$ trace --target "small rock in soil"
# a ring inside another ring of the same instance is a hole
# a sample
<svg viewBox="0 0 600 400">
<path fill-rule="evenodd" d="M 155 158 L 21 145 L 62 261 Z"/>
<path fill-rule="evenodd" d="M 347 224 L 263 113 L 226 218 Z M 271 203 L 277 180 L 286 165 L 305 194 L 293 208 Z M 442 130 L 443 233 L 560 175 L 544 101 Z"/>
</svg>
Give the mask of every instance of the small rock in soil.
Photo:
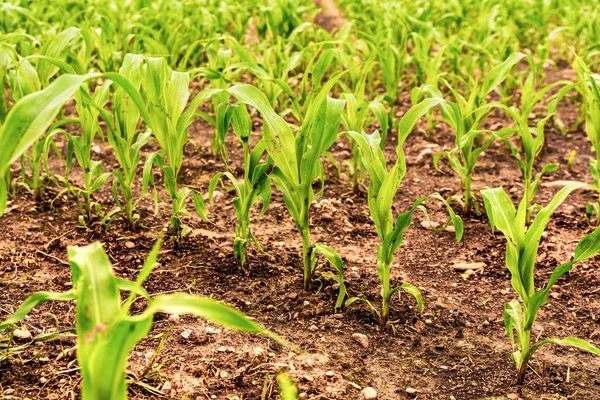
<svg viewBox="0 0 600 400">
<path fill-rule="evenodd" d="M 413 388 L 409 387 L 407 387 L 405 391 L 409 394 L 413 394 L 417 393 L 417 390 Z"/>
<path fill-rule="evenodd" d="M 352 386 L 353 388 L 361 390 L 361 386 L 353 382 L 349 381 L 347 381 L 348 385 Z"/>
<path fill-rule="evenodd" d="M 298 297 L 298 294 L 294 292 L 290 293 L 287 296 L 289 299 L 294 300 Z"/>
<path fill-rule="evenodd" d="M 332 377 L 336 374 L 332 371 L 330 370 L 328 371 L 324 374 L 328 377 Z"/>
<path fill-rule="evenodd" d="M 23 329 L 17 329 L 13 331 L 13 337 L 14 337 L 18 339 L 27 340 L 32 338 L 32 334 L 27 330 Z"/>
<path fill-rule="evenodd" d="M 178 314 L 171 314 L 168 319 L 169 322 L 173 324 L 177 324 L 180 320 L 180 318 Z"/>
<path fill-rule="evenodd" d="M 439 227 L 439 223 L 438 223 L 434 221 L 423 220 L 420 224 L 422 228 L 427 229 L 436 229 Z"/>
<path fill-rule="evenodd" d="M 332 222 L 333 220 L 333 216 L 331 214 L 327 213 L 323 213 L 322 215 L 321 213 L 321 220 L 324 222 Z"/>
<path fill-rule="evenodd" d="M 215 335 L 223 333 L 221 329 L 217 329 L 210 327 L 206 327 L 206 333 L 209 334 L 215 334 Z"/>
<path fill-rule="evenodd" d="M 125 247 L 130 250 L 135 248 L 135 244 L 131 241 L 127 241 L 126 243 L 125 241 Z"/>
<path fill-rule="evenodd" d="M 163 385 L 162 387 L 162 391 L 170 391 L 172 389 L 172 385 L 170 381 L 166 381 Z"/>
<path fill-rule="evenodd" d="M 359 280 L 361 278 L 360 274 L 354 271 L 348 275 L 348 276 L 350 280 Z"/>
<path fill-rule="evenodd" d="M 455 262 L 452 267 L 455 271 L 469 271 L 467 270 L 478 271 L 484 269 L 487 265 L 483 262 L 475 262 L 471 263 L 461 262 Z"/>
<path fill-rule="evenodd" d="M 416 322 L 414 326 L 418 333 L 424 330 L 425 329 L 425 325 L 423 321 L 420 320 Z"/>
<path fill-rule="evenodd" d="M 376 390 L 375 389 L 371 387 L 366 387 L 368 388 L 363 389 L 361 393 L 364 399 L 365 400 L 373 400 L 377 399 L 378 395 Z"/>
<path fill-rule="evenodd" d="M 298 399 L 301 400 L 307 400 L 308 398 L 308 394 L 305 392 L 303 392 L 299 394 Z"/>
<path fill-rule="evenodd" d="M 368 348 L 369 346 L 368 336 L 360 333 L 353 333 L 352 335 L 352 339 L 353 339 L 358 343 L 364 348 Z"/>
<path fill-rule="evenodd" d="M 319 328 L 315 325 L 311 325 L 309 328 L 310 331 L 315 332 L 319 330 Z"/>
<path fill-rule="evenodd" d="M 44 363 L 46 363 L 50 361 L 48 357 L 40 357 L 39 360 L 39 362 Z"/>
<path fill-rule="evenodd" d="M 185 339 L 187 339 L 191 336 L 192 332 L 192 330 L 190 329 L 186 329 L 181 332 L 181 336 Z"/>
<path fill-rule="evenodd" d="M 224 198 L 225 197 L 224 193 L 221 192 L 217 190 L 216 189 L 213 193 L 213 201 L 217 202 Z"/>
<path fill-rule="evenodd" d="M 41 384 L 45 384 L 48 380 L 47 378 L 43 377 L 42 376 L 39 380 L 39 381 Z"/>
<path fill-rule="evenodd" d="M 275 309 L 275 306 L 271 304 L 269 304 L 266 309 L 269 311 L 271 311 Z"/>
</svg>

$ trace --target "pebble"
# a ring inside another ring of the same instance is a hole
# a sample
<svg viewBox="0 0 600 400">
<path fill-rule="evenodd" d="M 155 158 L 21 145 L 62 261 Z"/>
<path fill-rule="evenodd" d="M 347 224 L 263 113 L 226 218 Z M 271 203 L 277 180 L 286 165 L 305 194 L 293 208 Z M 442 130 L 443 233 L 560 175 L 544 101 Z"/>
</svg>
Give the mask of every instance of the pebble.
<svg viewBox="0 0 600 400">
<path fill-rule="evenodd" d="M 216 329 L 212 327 L 206 327 L 206 333 L 209 334 L 221 334 L 222 332 L 222 330 L 220 329 Z"/>
<path fill-rule="evenodd" d="M 307 400 L 308 398 L 308 394 L 305 392 L 303 392 L 299 394 L 298 399 L 301 400 Z"/>
<path fill-rule="evenodd" d="M 191 335 L 192 334 L 192 330 L 190 329 L 184 329 L 181 333 L 181 335 L 184 339 L 188 339 Z"/>
<path fill-rule="evenodd" d="M 270 304 L 265 308 L 269 311 L 271 311 L 275 309 L 275 306 L 271 304 Z"/>
<path fill-rule="evenodd" d="M 46 363 L 50 361 L 51 360 L 47 357 L 40 357 L 39 360 L 39 362 L 44 363 Z"/>
<path fill-rule="evenodd" d="M 42 376 L 39 380 L 39 381 L 41 384 L 45 384 L 48 380 L 47 378 L 43 377 Z"/>
<path fill-rule="evenodd" d="M 304 301 L 303 304 L 305 306 L 309 306 L 310 304 L 310 302 L 308 301 Z"/>
<path fill-rule="evenodd" d="M 344 318 L 344 314 L 338 313 L 339 314 L 335 314 L 334 313 L 333 318 L 338 319 L 342 319 Z"/>
<path fill-rule="evenodd" d="M 169 322 L 173 324 L 177 324 L 180 320 L 180 318 L 178 314 L 171 314 L 168 319 Z"/>
<path fill-rule="evenodd" d="M 335 373 L 332 371 L 330 370 L 325 373 L 325 374 L 327 377 L 331 377 L 335 376 Z"/>
<path fill-rule="evenodd" d="M 310 331 L 315 332 L 319 330 L 319 328 L 315 325 L 311 325 L 309 328 Z"/>
<path fill-rule="evenodd" d="M 30 339 L 32 338 L 32 334 L 27 330 L 23 329 L 17 329 L 13 331 L 13 337 L 24 340 Z"/>
<path fill-rule="evenodd" d="M 361 277 L 362 276 L 358 273 L 354 271 L 353 270 L 348 276 L 350 280 L 359 280 Z"/>
<path fill-rule="evenodd" d="M 225 197 L 224 193 L 221 192 L 217 190 L 216 189 L 213 193 L 213 201 L 219 202 L 217 201 L 219 201 Z"/>
<path fill-rule="evenodd" d="M 352 386 L 353 388 L 361 390 L 361 386 L 353 382 L 349 381 L 347 381 L 348 385 Z"/>
<path fill-rule="evenodd" d="M 290 293 L 287 296 L 289 299 L 294 300 L 298 297 L 298 294 L 294 292 Z"/>
<path fill-rule="evenodd" d="M 367 335 L 366 335 L 359 333 L 353 333 L 351 338 L 361 345 L 365 349 L 369 347 L 369 341 Z"/>
<path fill-rule="evenodd" d="M 327 213 L 323 213 L 322 215 L 321 213 L 321 220 L 324 222 L 332 222 L 333 220 L 333 216 L 331 214 Z"/>
<path fill-rule="evenodd" d="M 172 389 L 172 385 L 170 381 L 166 381 L 163 385 L 162 387 L 162 391 L 170 391 Z"/>
<path fill-rule="evenodd" d="M 365 400 L 373 400 L 377 399 L 378 395 L 376 390 L 372 387 L 368 387 L 364 389 L 363 389 L 361 393 L 364 399 Z"/>
<path fill-rule="evenodd" d="M 125 241 L 125 247 L 130 250 L 135 248 L 135 244 L 131 241 L 127 241 L 126 243 Z"/>
<path fill-rule="evenodd" d="M 467 270 L 476 271 L 481 270 L 485 268 L 486 267 L 486 263 L 482 262 L 475 262 L 471 263 L 461 262 L 455 262 L 452 267 L 455 271 L 469 271 Z"/>
<path fill-rule="evenodd" d="M 409 387 L 407 387 L 405 391 L 409 394 L 413 394 L 417 393 L 417 390 L 413 388 Z"/>
</svg>

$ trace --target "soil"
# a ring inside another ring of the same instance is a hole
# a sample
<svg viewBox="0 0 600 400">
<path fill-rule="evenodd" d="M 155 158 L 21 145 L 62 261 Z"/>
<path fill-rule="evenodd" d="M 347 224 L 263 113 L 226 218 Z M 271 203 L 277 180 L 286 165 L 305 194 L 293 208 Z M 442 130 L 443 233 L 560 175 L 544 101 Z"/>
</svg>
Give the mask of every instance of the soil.
<svg viewBox="0 0 600 400">
<path fill-rule="evenodd" d="M 485 216 L 464 217 L 465 235 L 457 245 L 452 232 L 434 233 L 419 213 L 398 252 L 392 274 L 395 282 L 409 282 L 421 289 L 426 311 L 420 313 L 411 297 L 394 297 L 391 308 L 392 327 L 381 330 L 376 317 L 361 302 L 336 311 L 334 282 L 319 274 L 331 268 L 322 261 L 310 292 L 302 291 L 301 239 L 276 189 L 268 212 L 258 220 L 259 206 L 253 211 L 252 230 L 265 251 L 249 250 L 250 274 L 240 272 L 233 255 L 233 233 L 236 222 L 232 201 L 234 195 L 220 188 L 221 194 L 210 209 L 210 223 L 192 215 L 186 220 L 195 230 L 179 247 L 166 240 L 157 267 L 145 285 L 150 294 L 180 291 L 210 296 L 231 304 L 304 350 L 300 355 L 267 339 L 219 328 L 194 317 L 183 316 L 176 322 L 159 313 L 150 334 L 132 352 L 128 367 L 131 399 L 277 399 L 275 372 L 288 369 L 301 391 L 310 399 L 359 399 L 362 388 L 373 386 L 381 399 L 517 399 L 516 370 L 510 359 L 511 345 L 503 329 L 503 305 L 515 297 L 504 261 L 504 236 L 492 233 Z M 0 319 L 9 316 L 29 294 L 40 290 L 65 291 L 70 283 L 66 247 L 102 241 L 118 276 L 134 280 L 155 239 L 168 223 L 167 209 L 154 216 L 149 197 L 140 204 L 144 226 L 132 231 L 118 219 L 106 231 L 96 222 L 85 228 L 79 226 L 77 201 L 61 195 L 50 205 L 59 192 L 51 185 L 37 204 L 23 188 L 18 188 L 0 225 Z M 31 340 L 16 340 L 10 350 L 0 353 L 0 397 L 8 399 L 54 399 L 79 398 L 80 380 L 74 349 L 74 303 L 51 303 L 36 308 L 22 323 L 34 336 Z M 327 159 L 325 195 L 311 208 L 313 240 L 333 246 L 344 258 L 349 296 L 362 296 L 378 306 L 380 298 L 375 253 L 378 240 L 368 210 L 364 186 L 357 194 L 348 186 L 344 164 L 352 155 L 344 138 L 335 144 L 331 153 L 344 170 L 341 175 Z M 550 301 L 541 311 L 532 336 L 533 340 L 571 336 L 585 338 L 600 346 L 600 268 L 597 257 L 576 265 L 552 290 Z M 600 399 L 600 359 L 575 349 L 547 345 L 534 355 L 521 396 L 532 399 Z M 453 133 L 441 121 L 428 139 L 423 121 L 405 143 L 409 169 L 394 202 L 394 214 L 407 210 L 416 198 L 439 191 L 446 197 L 461 194 L 460 181 L 443 162 L 442 173 L 432 167 L 432 154 L 452 147 Z M 568 102 L 561 112 L 562 121 L 572 129 L 564 135 L 548 123 L 545 146 L 537 165 L 555 161 L 561 168 L 543 179 L 536 201 L 545 205 L 559 188 L 551 182 L 570 180 L 591 182 L 587 161 L 594 156 L 582 128 L 576 125 L 577 106 Z M 543 286 L 554 267 L 570 258 L 577 241 L 592 229 L 586 221 L 585 205 L 597 199 L 593 192 L 579 191 L 569 197 L 553 216 L 539 250 L 536 274 L 537 287 Z M 206 192 L 209 180 L 226 166 L 210 151 L 211 127 L 199 121 L 192 125 L 180 182 Z M 496 143 L 482 155 L 474 176 L 474 189 L 503 186 L 516 202 L 522 191 L 520 173 L 507 148 Z M 118 167 L 108 145 L 99 141 L 96 155 L 107 171 Z M 241 149 L 231 134 L 228 139 L 232 170 L 241 172 Z M 114 205 L 109 184 L 93 196 L 108 212 Z M 456 262 L 483 263 L 476 274 L 468 276 L 453 269 Z M 441 203 L 427 202 L 432 220 L 443 223 L 446 215 Z M 407 92 L 398 100 L 397 115 L 401 116 L 411 105 Z M 395 154 L 395 138 L 391 134 L 385 152 L 391 161 Z M 368 349 L 351 338 L 354 332 L 368 335 Z M 502 116 L 491 116 L 489 126 L 510 126 Z M 148 365 L 164 336 L 166 343 L 145 375 Z M 573 73 L 569 69 L 548 74 L 551 81 Z M 61 172 L 61 162 L 53 155 L 50 167 Z M 570 167 L 566 158 L 573 149 L 578 155 Z M 144 157 L 158 147 L 152 142 L 144 150 Z M 78 183 L 83 178 L 74 171 L 73 178 Z"/>
<path fill-rule="evenodd" d="M 313 399 L 359 399 L 362 387 L 374 386 L 382 399 L 477 399 L 517 394 L 514 366 L 510 359 L 511 347 L 502 322 L 503 305 L 515 297 L 504 261 L 504 237 L 493 233 L 483 216 L 466 217 L 464 240 L 456 245 L 453 232 L 432 232 L 423 216 L 418 214 L 397 254 L 392 279 L 409 282 L 421 289 L 427 308 L 420 314 L 412 298 L 394 298 L 391 315 L 393 327 L 381 331 L 375 315 L 358 302 L 343 310 L 333 310 L 337 293 L 331 280 L 319 276 L 308 294 L 302 290 L 300 237 L 276 189 L 272 203 L 263 218 L 257 219 L 259 207 L 255 210 L 251 228 L 266 252 L 249 249 L 250 273 L 246 276 L 238 270 L 232 245 L 235 217 L 231 194 L 223 188 L 210 212 L 210 224 L 192 215 L 187 222 L 194 227 L 191 237 L 177 247 L 167 239 L 157 267 L 145 285 L 151 294 L 179 291 L 211 296 L 235 306 L 305 351 L 299 355 L 266 339 L 224 330 L 193 317 L 182 316 L 178 323 L 169 322 L 168 315 L 157 315 L 151 334 L 134 349 L 129 364 L 131 399 L 159 398 L 147 388 L 163 389 L 167 398 L 255 399 L 276 398 L 275 371 L 289 369 L 301 391 Z M 86 229 L 79 226 L 76 200 L 59 195 L 51 208 L 49 203 L 59 191 L 50 185 L 43 201 L 36 204 L 24 189 L 18 188 L 0 227 L 0 316 L 7 317 L 30 294 L 38 290 L 66 291 L 70 280 L 65 248 L 102 240 L 118 275 L 133 280 L 158 234 L 168 222 L 166 209 L 154 218 L 149 197 L 141 205 L 145 227 L 132 231 L 118 219 L 105 231 L 96 221 Z M 76 398 L 80 382 L 73 347 L 74 303 L 57 303 L 40 306 L 22 324 L 33 334 L 34 340 L 16 340 L 10 352 L 2 355 L 0 388 L 3 398 Z M 355 194 L 329 161 L 325 161 L 327 172 L 325 194 L 312 208 L 312 239 L 333 246 L 344 258 L 349 295 L 365 297 L 377 306 L 380 298 L 375 255 L 378 239 L 369 216 L 364 188 Z M 596 258 L 580 263 L 552 289 L 550 303 L 543 308 L 533 331 L 535 338 L 576 336 L 600 345 L 600 269 Z M 525 398 L 600 399 L 600 359 L 578 350 L 547 345 L 534 355 L 523 392 Z M 417 197 L 437 192 L 445 196 L 460 195 L 460 180 L 443 164 L 441 173 L 432 168 L 432 153 L 452 147 L 453 135 L 441 121 L 429 140 L 423 120 L 405 144 L 409 169 L 393 205 L 395 213 L 404 212 Z M 578 239 L 591 230 L 585 218 L 585 204 L 596 199 L 593 192 L 579 190 L 555 212 L 539 251 L 536 278 L 539 287 L 546 281 L 554 266 L 569 259 Z M 580 126 L 563 135 L 549 124 L 539 164 L 558 162 L 560 169 L 544 178 L 536 200 L 544 205 L 558 189 L 551 182 L 559 180 L 592 181 L 586 164 L 593 154 Z M 180 182 L 205 191 L 212 176 L 226 167 L 210 150 L 211 128 L 198 121 L 190 130 L 192 145 L 188 145 Z M 474 188 L 503 186 L 516 202 L 522 190 L 519 172 L 507 149 L 496 143 L 482 156 L 474 177 Z M 241 149 L 232 134 L 228 139 L 232 170 L 241 172 Z M 99 141 L 97 155 L 107 170 L 118 167 L 107 144 Z M 344 138 L 336 143 L 331 152 L 342 167 L 351 156 Z M 455 262 L 484 263 L 485 267 L 469 277 L 452 268 Z M 113 207 L 109 184 L 94 196 L 108 211 Z M 576 105 L 565 104 L 560 117 L 569 126 L 576 122 Z M 427 202 L 433 221 L 443 222 L 446 215 L 440 203 Z M 169 335 L 149 374 L 141 376 L 164 334 Z M 364 348 L 351 338 L 353 332 L 368 335 L 369 347 Z M 410 100 L 406 94 L 398 102 L 398 117 L 409 108 Z M 390 160 L 395 155 L 395 138 L 391 134 L 385 151 Z M 500 115 L 490 117 L 488 125 L 509 125 Z M 578 154 L 571 168 L 566 158 L 573 149 Z M 60 171 L 60 161 L 52 157 L 52 170 Z M 149 144 L 143 154 L 158 150 L 155 143 Z M 126 248 L 127 241 L 134 243 L 135 249 Z M 319 271 L 331 269 L 323 262 Z M 73 172 L 75 183 L 82 178 Z"/>
</svg>

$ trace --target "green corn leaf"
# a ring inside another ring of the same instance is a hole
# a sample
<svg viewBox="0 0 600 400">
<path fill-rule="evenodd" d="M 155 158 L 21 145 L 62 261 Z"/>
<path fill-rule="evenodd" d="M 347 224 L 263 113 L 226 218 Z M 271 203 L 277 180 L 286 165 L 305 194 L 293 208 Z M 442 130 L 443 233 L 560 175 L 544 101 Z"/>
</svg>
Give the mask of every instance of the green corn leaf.
<svg viewBox="0 0 600 400">
<path fill-rule="evenodd" d="M 517 212 L 513 203 L 509 196 L 504 191 L 500 186 L 499 188 L 481 190 L 481 192 L 492 229 L 498 228 L 506 237 L 510 241 L 515 243 L 519 240 L 520 234 L 519 230 L 514 225 L 515 218 Z"/>
<path fill-rule="evenodd" d="M 325 245 L 321 243 L 317 243 L 314 245 L 313 252 L 315 254 L 322 254 L 331 264 L 338 271 L 338 276 L 334 277 L 335 281 L 340 285 L 340 287 L 337 298 L 335 308 L 341 308 L 343 304 L 344 299 L 346 295 L 346 289 L 344 281 L 344 269 L 343 262 L 341 258 L 337 252 L 331 247 Z"/>
<path fill-rule="evenodd" d="M 531 348 L 530 353 L 532 354 L 536 351 L 542 346 L 546 344 L 552 344 L 550 343 L 566 346 L 576 347 L 589 352 L 595 355 L 600 356 L 600 349 L 581 339 L 573 337 L 566 337 L 568 338 L 560 339 L 552 338 L 544 340 L 541 342 L 537 343 Z"/>
<path fill-rule="evenodd" d="M 75 293 L 73 289 L 62 293 L 47 292 L 45 291 L 37 292 L 29 296 L 18 309 L 14 312 L 12 316 L 0 323 L 0 331 L 7 329 L 10 326 L 22 320 L 26 315 L 30 313 L 32 309 L 41 304 L 48 301 L 66 301 L 75 299 Z"/>
<path fill-rule="evenodd" d="M 418 306 L 420 312 L 423 312 L 424 308 L 424 304 L 422 296 L 420 292 L 416 287 L 408 283 L 404 283 L 398 286 L 397 286 L 391 290 L 388 294 L 388 299 L 394 293 L 398 290 L 402 290 L 414 297 L 417 302 Z"/>
<path fill-rule="evenodd" d="M 268 151 L 275 163 L 286 177 L 296 183 L 299 183 L 298 166 L 295 144 L 295 136 L 286 122 L 274 111 L 265 95 L 255 87 L 247 84 L 237 84 L 227 91 L 241 102 L 252 106 L 258 110 L 263 117 L 264 140 Z"/>
<path fill-rule="evenodd" d="M 120 292 L 115 280 L 111 264 L 100 243 L 97 242 L 84 247 L 68 247 L 68 252 L 74 288 L 78 295 L 78 299 L 82 307 L 77 307 L 77 330 L 80 335 L 87 335 L 94 330 L 97 326 L 105 324 L 118 314 L 121 304 Z"/>
<path fill-rule="evenodd" d="M 277 376 L 277 381 L 280 388 L 280 394 L 282 400 L 298 400 L 298 391 L 296 387 L 292 378 L 289 373 L 278 373 Z"/>
<path fill-rule="evenodd" d="M 573 258 L 573 262 L 576 263 L 585 259 L 592 257 L 600 252 L 600 226 L 591 233 L 587 235 L 582 239 L 577 244 Z"/>
<path fill-rule="evenodd" d="M 372 303 L 368 300 L 363 298 L 357 297 L 351 297 L 353 298 L 348 298 L 345 303 L 345 307 L 349 307 L 352 304 L 357 301 L 363 302 L 365 304 L 375 313 L 380 317 L 381 315 L 380 311 L 372 305 Z"/>
</svg>

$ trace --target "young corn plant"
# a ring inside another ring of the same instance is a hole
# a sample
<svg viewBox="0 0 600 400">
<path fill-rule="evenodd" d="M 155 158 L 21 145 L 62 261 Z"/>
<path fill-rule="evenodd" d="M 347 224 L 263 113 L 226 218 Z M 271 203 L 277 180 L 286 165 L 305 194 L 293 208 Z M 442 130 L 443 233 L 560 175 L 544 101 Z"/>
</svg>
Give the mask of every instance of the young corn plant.
<svg viewBox="0 0 600 400">
<path fill-rule="evenodd" d="M 437 169 L 439 160 L 443 156 L 447 158 L 452 169 L 460 176 L 463 190 L 463 211 L 465 215 L 469 215 L 473 206 L 478 207 L 472 193 L 472 175 L 475 169 L 477 160 L 480 154 L 485 151 L 494 140 L 494 136 L 490 135 L 486 138 L 481 126 L 490 109 L 487 103 L 487 96 L 501 84 L 511 72 L 513 67 L 525 56 L 520 53 L 513 53 L 506 60 L 490 70 L 490 71 L 481 82 L 471 77 L 465 86 L 470 88 L 471 92 L 466 98 L 459 93 L 446 82 L 454 97 L 455 102 L 447 101 L 440 104 L 443 120 L 455 131 L 455 147 L 451 150 L 438 153 L 434 156 L 434 164 Z M 435 87 L 424 88 L 434 98 L 442 98 L 441 92 Z"/>
<path fill-rule="evenodd" d="M 17 309 L 13 315 L 0 324 L 0 330 L 4 330 L 23 319 L 36 306 L 48 301 L 76 301 L 77 357 L 82 376 L 82 387 L 81 396 L 83 400 L 100 400 L 107 399 L 124 400 L 128 397 L 125 375 L 129 354 L 136 344 L 149 333 L 156 313 L 191 314 L 226 327 L 249 333 L 263 335 L 281 343 L 286 343 L 277 336 L 234 309 L 213 299 L 184 293 L 150 296 L 142 285 L 151 273 L 157 260 L 161 240 L 159 239 L 150 253 L 135 282 L 116 277 L 107 255 L 99 242 L 83 247 L 69 247 L 68 251 L 72 280 L 72 289 L 63 293 L 49 292 L 38 292 L 33 294 Z M 145 299 L 149 304 L 141 313 L 130 314 L 131 306 L 139 298 Z M 122 292 L 129 292 L 124 302 Z"/>
<path fill-rule="evenodd" d="M 343 112 L 341 122 L 347 132 L 353 131 L 360 132 L 366 129 L 374 120 L 379 123 L 381 134 L 381 143 L 382 149 L 385 144 L 389 127 L 389 116 L 385 107 L 379 100 L 365 101 L 365 89 L 366 81 L 375 64 L 372 62 L 366 62 L 361 69 L 361 74 L 356 86 L 350 92 L 350 88 L 341 95 L 342 99 L 346 100 L 346 107 Z M 363 175 L 360 164 L 360 155 L 355 142 L 350 140 L 353 157 L 350 163 L 353 190 L 358 191 L 360 182 L 362 181 Z"/>
<path fill-rule="evenodd" d="M 151 130 L 139 133 L 140 117 L 141 113 L 129 94 L 120 87 L 115 90 L 112 100 L 114 120 L 108 115 L 104 118 L 107 122 L 107 139 L 121 168 L 112 172 L 116 179 L 113 180 L 113 197 L 117 206 L 103 218 L 102 225 L 108 225 L 118 215 L 122 216 L 130 228 L 134 228 L 140 218 L 140 214 L 137 210 L 137 206 L 146 193 L 149 184 L 153 183 L 151 163 L 153 155 L 148 156 L 142 177 L 142 192 L 139 198 L 134 198 L 134 185 L 136 180 L 137 168 L 141 160 L 141 148 L 150 140 Z M 140 90 L 142 77 L 143 56 L 128 54 L 124 58 L 123 64 L 119 70 L 120 74 L 127 78 L 136 90 Z"/>
<path fill-rule="evenodd" d="M 25 152 L 21 158 L 21 180 L 20 184 L 33 195 L 34 200 L 38 202 L 42 200 L 42 196 L 46 185 L 46 178 L 53 178 L 47 167 L 48 152 L 51 147 L 58 151 L 54 143 L 54 136 L 59 132 L 56 128 L 63 124 L 59 122 L 53 125 L 50 129 L 51 133 L 42 137 L 33 144 L 30 152 Z M 17 67 L 11 73 L 11 86 L 13 99 L 17 101 L 25 96 L 41 90 L 44 86 L 42 84 L 42 78 L 39 71 L 44 71 L 43 66 L 47 63 L 51 63 L 63 66 L 65 71 L 75 73 L 70 66 L 64 65 L 63 61 L 40 55 L 36 57 L 31 56 L 27 59 L 21 60 Z M 43 57 L 46 63 L 38 62 L 35 67 L 29 60 Z M 46 172 L 46 177 L 42 176 L 43 165 Z M 26 162 L 26 160 L 29 167 L 30 176 L 28 176 Z"/>
<path fill-rule="evenodd" d="M 92 202 L 92 194 L 100 189 L 110 176 L 110 172 L 102 172 L 102 162 L 92 159 L 92 149 L 96 135 L 100 132 L 102 134 L 99 122 L 99 109 L 104 107 L 108 103 L 110 91 L 111 81 L 107 81 L 94 91 L 91 96 L 88 88 L 83 87 L 75 93 L 75 97 L 78 120 L 81 126 L 81 135 L 68 135 L 69 148 L 72 148 L 76 159 L 84 174 L 84 183 L 82 187 L 77 189 L 77 199 L 81 209 L 80 223 L 84 226 L 91 221 L 94 212 L 100 214 L 100 205 Z M 73 157 L 69 153 L 66 157 Z M 69 170 L 70 163 L 67 163 Z"/>
<path fill-rule="evenodd" d="M 10 185 L 10 168 L 12 163 L 19 158 L 47 131 L 65 103 L 72 99 L 76 91 L 86 82 L 101 78 L 106 78 L 111 80 L 127 91 L 134 101 L 142 111 L 145 120 L 149 120 L 143 101 L 133 86 L 122 75 L 115 73 L 91 73 L 84 75 L 77 75 L 67 74 L 59 76 L 46 88 L 27 95 L 16 102 L 11 108 L 6 117 L 5 123 L 0 127 L 0 146 L 3 150 L 0 154 L 0 217 L 5 213 Z"/>
<path fill-rule="evenodd" d="M 321 194 L 324 188 L 324 174 L 321 157 L 337 139 L 341 116 L 345 101 L 327 97 L 328 93 L 344 72 L 334 75 L 321 89 L 317 95 L 310 96 L 310 103 L 304 106 L 306 111 L 302 124 L 295 135 L 289 125 L 272 108 L 267 98 L 256 87 L 245 84 L 235 85 L 227 91 L 240 102 L 250 105 L 259 111 L 263 117 L 263 139 L 267 151 L 274 163 L 274 168 L 270 175 L 277 188 L 282 192 L 286 206 L 302 237 L 304 288 L 309 291 L 316 266 L 315 259 L 312 255 L 315 248 L 310 236 L 309 210 L 315 196 L 313 184 L 318 179 L 321 183 Z"/>
<path fill-rule="evenodd" d="M 209 185 L 209 199 L 212 204 L 212 195 L 217 184 L 223 176 L 230 181 L 237 195 L 233 202 L 236 213 L 237 223 L 234 242 L 234 254 L 239 263 L 242 270 L 246 271 L 246 257 L 247 249 L 250 239 L 261 252 L 261 247 L 250 229 L 250 212 L 257 200 L 262 200 L 262 209 L 259 218 L 264 214 L 271 200 L 271 182 L 267 171 L 273 161 L 269 158 L 265 161 L 261 160 L 266 152 L 264 140 L 260 140 L 251 150 L 250 138 L 252 131 L 252 122 L 245 105 L 232 105 L 224 102 L 218 107 L 216 116 L 217 124 L 217 135 L 221 136 L 223 143 L 231 123 L 236 136 L 241 141 L 244 157 L 244 175 L 242 179 L 237 179 L 231 171 L 217 173 Z M 227 159 L 226 153 L 222 158 Z"/>
<path fill-rule="evenodd" d="M 577 57 L 574 62 L 573 66 L 577 73 L 579 82 L 578 89 L 583 98 L 585 113 L 585 132 L 591 143 L 596 155 L 596 159 L 590 159 L 590 171 L 593 179 L 594 185 L 600 193 L 600 76 L 591 72 L 581 58 Z M 588 214 L 600 215 L 600 194 L 598 202 L 588 205 Z"/>
<path fill-rule="evenodd" d="M 558 163 L 548 163 L 543 165 L 540 171 L 534 174 L 536 159 L 542 150 L 545 142 L 545 136 L 544 132 L 547 121 L 556 114 L 558 104 L 565 95 L 577 85 L 564 81 L 560 81 L 554 84 L 548 85 L 536 92 L 534 72 L 532 71 L 521 88 L 521 111 L 516 107 L 507 107 L 501 104 L 493 105 L 504 110 L 515 122 L 516 128 L 504 128 L 494 135 L 505 144 L 510 150 L 517 163 L 522 175 L 524 187 L 523 201 L 525 202 L 526 222 L 530 222 L 531 214 L 535 207 L 533 202 L 543 175 L 558 170 Z M 530 127 L 529 118 L 534 105 L 542 101 L 545 93 L 560 85 L 564 85 L 549 106 L 545 117 L 538 121 L 534 127 Z M 520 142 L 520 146 L 512 143 L 509 138 L 515 132 Z"/>
<path fill-rule="evenodd" d="M 180 188 L 177 181 L 183 160 L 183 151 L 188 139 L 188 127 L 193 121 L 197 108 L 212 95 L 215 91 L 205 90 L 197 95 L 185 109 L 190 95 L 189 88 L 190 77 L 188 73 L 172 71 L 165 59 L 161 58 L 147 57 L 146 62 L 146 71 L 145 78 L 142 82 L 142 87 L 146 102 L 149 120 L 145 120 L 149 126 L 161 149 L 161 157 L 152 157 L 152 159 L 164 173 L 164 185 L 171 202 L 171 216 L 170 221 L 174 234 L 174 239 L 178 241 L 189 234 L 191 228 L 183 223 L 182 216 L 189 214 L 186 208 L 186 199 L 192 194 L 196 210 L 201 218 L 206 219 L 206 209 L 202 195 L 197 191 L 184 186 Z"/>
<path fill-rule="evenodd" d="M 581 339 L 569 337 L 563 339 L 549 338 L 531 345 L 531 330 L 537 318 L 539 309 L 548 302 L 548 294 L 553 285 L 578 262 L 596 255 L 600 250 L 600 227 L 580 240 L 570 261 L 555 268 L 546 285 L 536 291 L 534 276 L 536 259 L 541 237 L 553 212 L 566 198 L 573 191 L 586 185 L 582 183 L 577 183 L 566 186 L 557 193 L 548 205 L 539 211 L 529 227 L 526 222 L 526 212 L 527 202 L 524 196 L 516 209 L 510 198 L 501 187 L 481 191 L 492 229 L 499 229 L 504 235 L 507 241 L 506 258 L 506 265 L 511 274 L 511 285 L 520 298 L 511 300 L 504 308 L 504 321 L 506 332 L 513 346 L 512 358 L 517 367 L 517 384 L 523 384 L 529 362 L 534 353 L 543 345 L 551 343 L 577 347 L 600 356 L 600 349 L 594 347 Z"/>
<path fill-rule="evenodd" d="M 391 269 L 394 259 L 394 253 L 402 243 L 404 232 L 411 224 L 413 214 L 426 199 L 424 196 L 416 200 L 409 211 L 402 213 L 394 220 L 392 212 L 392 203 L 404 176 L 406 172 L 406 161 L 402 147 L 407 137 L 419 119 L 431 109 L 444 101 L 439 98 L 425 99 L 425 100 L 409 110 L 399 123 L 399 131 L 396 163 L 388 170 L 384 154 L 380 146 L 381 137 L 377 131 L 372 134 L 349 132 L 350 137 L 356 142 L 362 162 L 369 174 L 368 202 L 370 214 L 376 228 L 377 234 L 381 242 L 377 247 L 377 268 L 382 290 L 382 299 L 381 310 L 377 310 L 368 300 L 356 297 L 346 300 L 347 306 L 358 300 L 364 301 L 379 317 L 379 322 L 383 328 L 387 325 L 389 318 L 389 303 L 392 295 L 400 289 L 415 297 L 421 312 L 424 306 L 421 294 L 416 287 L 406 282 L 396 287 L 391 287 Z M 456 228 L 457 241 L 462 237 L 462 221 L 453 213 L 451 208 L 446 204 Z"/>
</svg>

